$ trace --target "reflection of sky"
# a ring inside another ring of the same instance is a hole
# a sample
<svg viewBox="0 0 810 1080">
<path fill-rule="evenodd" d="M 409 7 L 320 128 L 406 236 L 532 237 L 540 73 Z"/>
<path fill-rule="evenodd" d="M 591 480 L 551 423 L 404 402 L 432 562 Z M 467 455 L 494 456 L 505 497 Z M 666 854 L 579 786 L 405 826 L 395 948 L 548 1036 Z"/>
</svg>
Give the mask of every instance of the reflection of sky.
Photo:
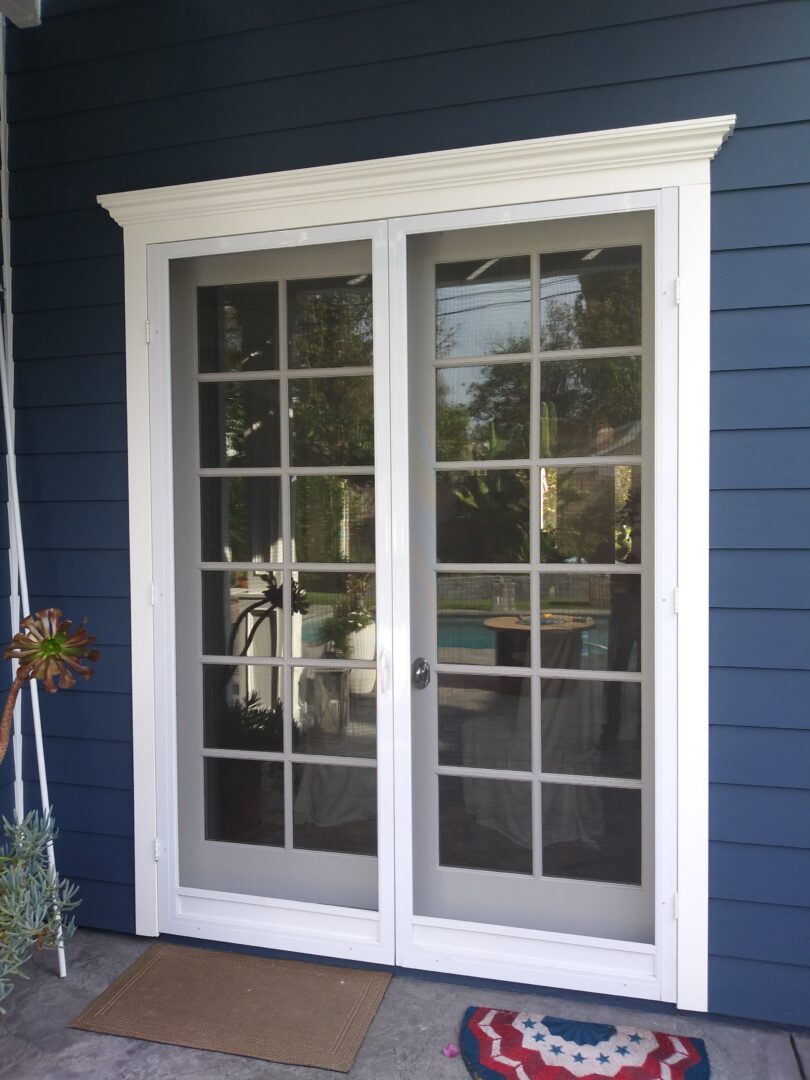
<svg viewBox="0 0 810 1080">
<path fill-rule="evenodd" d="M 530 331 L 530 285 L 528 279 L 496 282 L 476 282 L 462 285 L 438 286 L 436 295 L 438 323 L 437 328 L 439 356 L 449 357 L 486 355 L 500 351 L 510 338 L 528 338 Z"/>
</svg>

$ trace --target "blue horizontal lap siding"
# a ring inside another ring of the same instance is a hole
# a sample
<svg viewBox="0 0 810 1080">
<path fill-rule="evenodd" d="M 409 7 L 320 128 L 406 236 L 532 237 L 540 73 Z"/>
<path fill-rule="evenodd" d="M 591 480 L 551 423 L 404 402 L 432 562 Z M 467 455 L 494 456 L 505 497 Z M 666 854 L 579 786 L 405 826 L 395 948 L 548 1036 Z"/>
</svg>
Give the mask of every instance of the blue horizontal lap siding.
<svg viewBox="0 0 810 1080">
<path fill-rule="evenodd" d="M 146 14 L 141 3 L 51 0 L 42 28 L 9 34 L 13 247 L 17 276 L 15 334 L 20 475 L 29 532 L 32 590 L 95 622 L 104 652 L 94 682 L 53 702 L 47 729 L 67 831 L 65 849 L 86 894 L 82 920 L 132 929 L 132 890 L 116 854 L 106 872 L 102 850 L 94 854 L 93 833 L 125 843 L 131 832 L 131 776 L 123 765 L 131 729 L 127 620 L 128 579 L 121 236 L 95 201 L 99 193 L 736 111 L 738 128 L 713 164 L 711 765 L 712 789 L 710 1005 L 718 1011 L 801 1023 L 795 1005 L 810 975 L 810 957 L 787 946 L 787 933 L 806 932 L 810 890 L 810 843 L 801 822 L 810 796 L 804 760 L 810 726 L 808 639 L 810 315 L 810 6 L 800 0 L 751 3 L 729 0 L 638 0 L 563 2 L 434 0 L 250 0 L 225 8 L 214 0 L 178 0 Z M 75 747 L 85 747 L 89 761 L 79 765 Z"/>
</svg>

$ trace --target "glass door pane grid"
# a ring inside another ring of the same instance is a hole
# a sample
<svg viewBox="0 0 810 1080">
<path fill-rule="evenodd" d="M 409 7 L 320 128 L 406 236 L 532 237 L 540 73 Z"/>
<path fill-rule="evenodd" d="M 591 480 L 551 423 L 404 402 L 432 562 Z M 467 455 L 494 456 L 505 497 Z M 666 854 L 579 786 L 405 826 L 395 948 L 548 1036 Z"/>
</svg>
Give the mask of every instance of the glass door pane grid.
<svg viewBox="0 0 810 1080">
<path fill-rule="evenodd" d="M 435 774 L 439 775 L 531 782 L 532 852 L 533 878 L 543 878 L 542 783 L 547 782 L 575 787 L 611 788 L 642 791 L 643 780 L 570 773 L 544 772 L 542 766 L 541 700 L 543 679 L 556 678 L 582 682 L 642 683 L 642 672 L 608 671 L 542 667 L 538 618 L 541 612 L 541 574 L 608 574 L 642 576 L 643 563 L 545 563 L 541 561 L 540 540 L 541 475 L 546 468 L 636 466 L 641 474 L 642 455 L 542 456 L 539 407 L 543 361 L 553 361 L 643 357 L 643 346 L 540 350 L 540 254 L 530 256 L 531 298 L 531 352 L 446 358 L 433 357 L 434 372 L 448 368 L 503 366 L 517 362 L 530 364 L 530 458 L 439 461 L 435 441 L 433 459 L 434 475 L 453 472 L 477 473 L 521 469 L 530 471 L 529 507 L 530 555 L 528 563 L 462 563 L 440 562 L 434 549 L 434 589 L 440 573 L 529 574 L 531 625 L 529 633 L 530 669 L 488 665 L 435 664 L 437 674 L 493 674 L 529 678 L 531 687 L 531 772 L 438 765 L 438 724 L 434 741 Z M 432 430 L 436 433 L 435 400 Z M 650 439 L 642 422 L 642 438 Z M 647 491 L 639 475 L 640 490 Z"/>
<path fill-rule="evenodd" d="M 278 762 L 284 765 L 284 850 L 294 851 L 294 765 L 376 769 L 377 759 L 296 753 L 293 748 L 293 669 L 376 669 L 376 661 L 337 657 L 324 660 L 294 655 L 292 592 L 293 576 L 299 571 L 373 574 L 377 569 L 375 563 L 353 563 L 303 562 L 293 558 L 292 542 L 293 530 L 291 498 L 291 481 L 294 476 L 375 477 L 374 464 L 360 465 L 294 466 L 291 460 L 290 380 L 331 379 L 356 376 L 373 380 L 373 367 L 290 368 L 287 289 L 288 278 L 277 278 L 276 283 L 278 310 L 278 370 L 200 372 L 198 362 L 195 366 L 195 408 L 198 418 L 196 438 L 198 499 L 202 478 L 280 477 L 281 557 L 278 561 L 242 561 L 197 560 L 198 571 L 238 571 L 274 573 L 280 577 L 284 590 L 282 613 L 283 657 L 211 655 L 200 653 L 201 663 L 216 666 L 278 668 L 282 674 L 283 724 L 283 748 L 280 752 L 200 747 L 201 758 Z M 200 460 L 199 387 L 204 384 L 261 383 L 276 383 L 279 388 L 279 466 L 203 467 Z"/>
</svg>

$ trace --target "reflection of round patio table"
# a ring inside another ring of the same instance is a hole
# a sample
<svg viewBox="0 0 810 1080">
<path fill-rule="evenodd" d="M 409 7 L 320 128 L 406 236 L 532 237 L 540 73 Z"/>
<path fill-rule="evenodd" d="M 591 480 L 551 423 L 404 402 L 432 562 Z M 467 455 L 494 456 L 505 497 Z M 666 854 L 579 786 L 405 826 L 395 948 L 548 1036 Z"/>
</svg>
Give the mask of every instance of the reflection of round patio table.
<svg viewBox="0 0 810 1080">
<path fill-rule="evenodd" d="M 581 636 L 584 631 L 592 629 L 595 624 L 593 619 L 560 614 L 541 618 L 541 665 L 548 668 L 580 668 Z M 531 629 L 531 622 L 522 621 L 517 615 L 493 617 L 485 620 L 484 625 L 496 633 L 496 666 L 528 666 L 526 654 L 529 647 L 528 635 Z"/>
</svg>

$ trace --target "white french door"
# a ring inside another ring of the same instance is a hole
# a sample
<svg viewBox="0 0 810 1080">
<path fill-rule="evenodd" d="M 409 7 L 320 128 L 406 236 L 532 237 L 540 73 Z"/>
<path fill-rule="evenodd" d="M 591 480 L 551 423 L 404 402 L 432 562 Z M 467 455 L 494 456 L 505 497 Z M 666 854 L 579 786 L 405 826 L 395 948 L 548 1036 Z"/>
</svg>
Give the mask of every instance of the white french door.
<svg viewBox="0 0 810 1080">
<path fill-rule="evenodd" d="M 174 245 L 161 253 L 171 372 L 153 390 L 153 408 L 166 420 L 173 477 L 166 560 L 173 583 L 173 701 L 165 712 L 161 813 L 170 854 L 158 869 L 162 931 L 511 980 L 660 997 L 668 991 L 674 930 L 661 913 L 673 869 L 667 782 L 656 782 L 656 760 L 669 744 L 662 661 L 671 645 L 655 611 L 656 582 L 668 557 L 659 519 L 672 511 L 662 490 L 669 433 L 656 402 L 662 394 L 656 288 L 662 254 L 654 199 L 625 197 L 620 213 L 597 212 L 605 203 L 489 211 Z"/>
</svg>

